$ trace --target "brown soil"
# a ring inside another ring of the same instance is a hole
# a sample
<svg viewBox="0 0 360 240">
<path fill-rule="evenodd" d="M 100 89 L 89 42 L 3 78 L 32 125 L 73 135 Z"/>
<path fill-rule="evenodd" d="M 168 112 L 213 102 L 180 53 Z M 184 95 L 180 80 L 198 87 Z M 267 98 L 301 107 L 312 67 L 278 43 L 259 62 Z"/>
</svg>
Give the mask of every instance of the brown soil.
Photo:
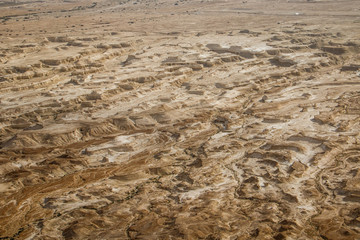
<svg viewBox="0 0 360 240">
<path fill-rule="evenodd" d="M 360 240 L 360 30 L 360 3 L 355 0 L 334 1 L 310 0 L 215 0 L 131 0 L 35 1 L 1 1 L 0 10 L 0 239 L 269 239 Z"/>
</svg>

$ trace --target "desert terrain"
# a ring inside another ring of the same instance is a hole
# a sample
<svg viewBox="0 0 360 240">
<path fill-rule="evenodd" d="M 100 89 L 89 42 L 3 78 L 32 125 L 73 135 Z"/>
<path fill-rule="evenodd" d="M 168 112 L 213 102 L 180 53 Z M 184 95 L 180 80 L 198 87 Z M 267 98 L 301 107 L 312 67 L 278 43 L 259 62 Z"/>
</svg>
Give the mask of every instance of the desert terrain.
<svg viewBox="0 0 360 240">
<path fill-rule="evenodd" d="M 41 0 L 6 0 L 0 3 L 0 239 L 214 239 L 243 240 L 247 239 L 270 240 L 360 240 L 360 2 L 356 0 L 120 0 Z"/>
</svg>

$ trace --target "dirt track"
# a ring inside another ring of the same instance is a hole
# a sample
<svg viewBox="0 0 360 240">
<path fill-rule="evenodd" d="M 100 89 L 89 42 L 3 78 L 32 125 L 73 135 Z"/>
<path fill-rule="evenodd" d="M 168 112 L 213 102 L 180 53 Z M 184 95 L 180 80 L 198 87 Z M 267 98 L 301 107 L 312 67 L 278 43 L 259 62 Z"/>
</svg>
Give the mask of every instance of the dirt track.
<svg viewBox="0 0 360 240">
<path fill-rule="evenodd" d="M 360 125 L 360 1 L 284 1 L 280 0 L 176 1 L 170 0 L 24 1 L 2 1 L 0 8 L 0 239 L 300 239 L 322 240 L 327 239 L 360 239 Z"/>
</svg>

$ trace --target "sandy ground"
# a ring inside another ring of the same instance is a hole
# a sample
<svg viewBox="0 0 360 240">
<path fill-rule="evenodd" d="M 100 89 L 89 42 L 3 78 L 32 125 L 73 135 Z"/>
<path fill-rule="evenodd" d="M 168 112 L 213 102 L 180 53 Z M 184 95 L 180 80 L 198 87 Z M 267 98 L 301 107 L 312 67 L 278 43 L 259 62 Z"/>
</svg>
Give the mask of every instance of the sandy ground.
<svg viewBox="0 0 360 240">
<path fill-rule="evenodd" d="M 360 30 L 360 2 L 355 0 L 334 1 L 308 0 L 226 0 L 145 0 L 37 1 L 0 1 L 0 239 L 198 239 L 353 240 L 360 239 Z"/>
</svg>

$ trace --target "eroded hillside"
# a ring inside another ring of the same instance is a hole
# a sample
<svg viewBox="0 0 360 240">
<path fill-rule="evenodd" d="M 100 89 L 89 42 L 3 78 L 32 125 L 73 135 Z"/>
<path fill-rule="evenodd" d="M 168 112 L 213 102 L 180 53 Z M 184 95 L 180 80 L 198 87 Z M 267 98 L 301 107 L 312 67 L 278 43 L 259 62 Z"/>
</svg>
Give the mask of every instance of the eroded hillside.
<svg viewBox="0 0 360 240">
<path fill-rule="evenodd" d="M 0 177 L 0 239 L 313 239 L 360 239 L 360 141 L 359 137 L 360 91 L 360 5 L 358 1 L 263 1 L 259 0 L 197 1 L 114 1 L 4 1 L 0 5 Z"/>
</svg>

